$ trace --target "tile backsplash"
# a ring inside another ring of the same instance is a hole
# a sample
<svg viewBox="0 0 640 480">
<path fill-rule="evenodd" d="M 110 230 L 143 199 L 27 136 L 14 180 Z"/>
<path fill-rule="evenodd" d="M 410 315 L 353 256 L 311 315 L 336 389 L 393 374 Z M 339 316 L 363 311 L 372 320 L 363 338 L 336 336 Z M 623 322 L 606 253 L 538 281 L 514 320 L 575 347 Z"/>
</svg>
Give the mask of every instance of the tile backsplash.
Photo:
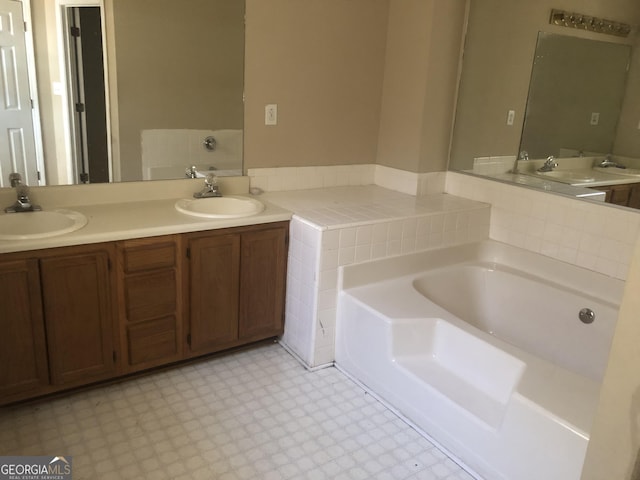
<svg viewBox="0 0 640 480">
<path fill-rule="evenodd" d="M 521 187 L 454 172 L 448 172 L 445 191 L 450 194 L 492 204 L 490 238 L 621 279 L 626 279 L 634 246 L 640 232 L 640 215 L 634 211 L 596 202 L 592 202 Z"/>
</svg>

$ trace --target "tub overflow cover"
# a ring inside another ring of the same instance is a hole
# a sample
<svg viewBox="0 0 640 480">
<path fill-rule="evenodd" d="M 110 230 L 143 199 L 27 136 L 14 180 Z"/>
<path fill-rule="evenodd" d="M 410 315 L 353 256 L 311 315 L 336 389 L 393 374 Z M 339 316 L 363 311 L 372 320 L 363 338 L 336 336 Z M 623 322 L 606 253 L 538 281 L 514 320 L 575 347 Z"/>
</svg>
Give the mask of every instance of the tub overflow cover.
<svg viewBox="0 0 640 480">
<path fill-rule="evenodd" d="M 585 308 L 581 309 L 578 316 L 581 321 L 586 324 L 588 324 L 592 323 L 595 319 L 595 312 L 589 308 Z"/>
</svg>

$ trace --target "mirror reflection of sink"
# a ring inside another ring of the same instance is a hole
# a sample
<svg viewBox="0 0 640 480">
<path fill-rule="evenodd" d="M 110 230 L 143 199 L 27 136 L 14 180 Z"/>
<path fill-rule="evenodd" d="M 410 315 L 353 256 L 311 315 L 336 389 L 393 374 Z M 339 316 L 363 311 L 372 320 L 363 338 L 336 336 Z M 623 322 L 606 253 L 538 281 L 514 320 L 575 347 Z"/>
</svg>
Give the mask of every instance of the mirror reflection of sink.
<svg viewBox="0 0 640 480">
<path fill-rule="evenodd" d="M 595 181 L 595 177 L 582 173 L 571 171 L 564 171 L 555 170 L 547 172 L 536 172 L 536 174 L 554 180 L 565 183 L 571 183 L 569 184 L 580 183 L 587 183 Z"/>
<path fill-rule="evenodd" d="M 75 211 L 63 209 L 29 212 L 11 213 L 0 215 L 0 240 L 16 240 L 35 239 L 51 237 L 68 233 L 78 230 L 86 225 L 88 220 L 83 214 Z"/>
<path fill-rule="evenodd" d="M 224 196 L 222 197 L 217 197 L 193 199 L 180 199 L 175 204 L 175 208 L 180 212 L 189 215 L 208 218 L 236 218 L 255 215 L 261 212 L 264 208 L 264 204 L 258 200 L 246 197 L 236 196 Z"/>
<path fill-rule="evenodd" d="M 640 169 L 629 168 L 625 168 L 607 167 L 606 168 L 600 167 L 594 167 L 594 171 L 610 174 L 625 176 L 631 176 L 635 177 L 640 176 Z"/>
</svg>

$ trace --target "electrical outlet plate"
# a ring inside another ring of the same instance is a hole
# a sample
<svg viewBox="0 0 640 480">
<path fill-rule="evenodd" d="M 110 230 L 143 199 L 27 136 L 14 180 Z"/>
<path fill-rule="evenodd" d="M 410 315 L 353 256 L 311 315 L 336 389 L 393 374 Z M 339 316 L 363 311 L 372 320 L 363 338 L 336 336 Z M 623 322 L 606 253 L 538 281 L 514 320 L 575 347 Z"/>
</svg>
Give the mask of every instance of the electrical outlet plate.
<svg viewBox="0 0 640 480">
<path fill-rule="evenodd" d="M 277 125 L 277 104 L 269 104 L 265 106 L 265 125 Z"/>
</svg>

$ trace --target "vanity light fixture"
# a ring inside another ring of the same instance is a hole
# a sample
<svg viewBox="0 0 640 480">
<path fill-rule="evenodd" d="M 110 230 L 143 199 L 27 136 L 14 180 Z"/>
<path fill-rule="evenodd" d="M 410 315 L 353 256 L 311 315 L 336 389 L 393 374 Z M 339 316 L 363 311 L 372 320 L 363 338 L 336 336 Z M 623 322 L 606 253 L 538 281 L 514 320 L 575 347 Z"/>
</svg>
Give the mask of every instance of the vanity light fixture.
<svg viewBox="0 0 640 480">
<path fill-rule="evenodd" d="M 578 13 L 565 11 L 557 9 L 552 9 L 549 23 L 555 25 L 569 27 L 606 34 L 614 35 L 624 37 L 628 36 L 632 29 L 631 25 L 601 18 L 585 15 Z"/>
</svg>

